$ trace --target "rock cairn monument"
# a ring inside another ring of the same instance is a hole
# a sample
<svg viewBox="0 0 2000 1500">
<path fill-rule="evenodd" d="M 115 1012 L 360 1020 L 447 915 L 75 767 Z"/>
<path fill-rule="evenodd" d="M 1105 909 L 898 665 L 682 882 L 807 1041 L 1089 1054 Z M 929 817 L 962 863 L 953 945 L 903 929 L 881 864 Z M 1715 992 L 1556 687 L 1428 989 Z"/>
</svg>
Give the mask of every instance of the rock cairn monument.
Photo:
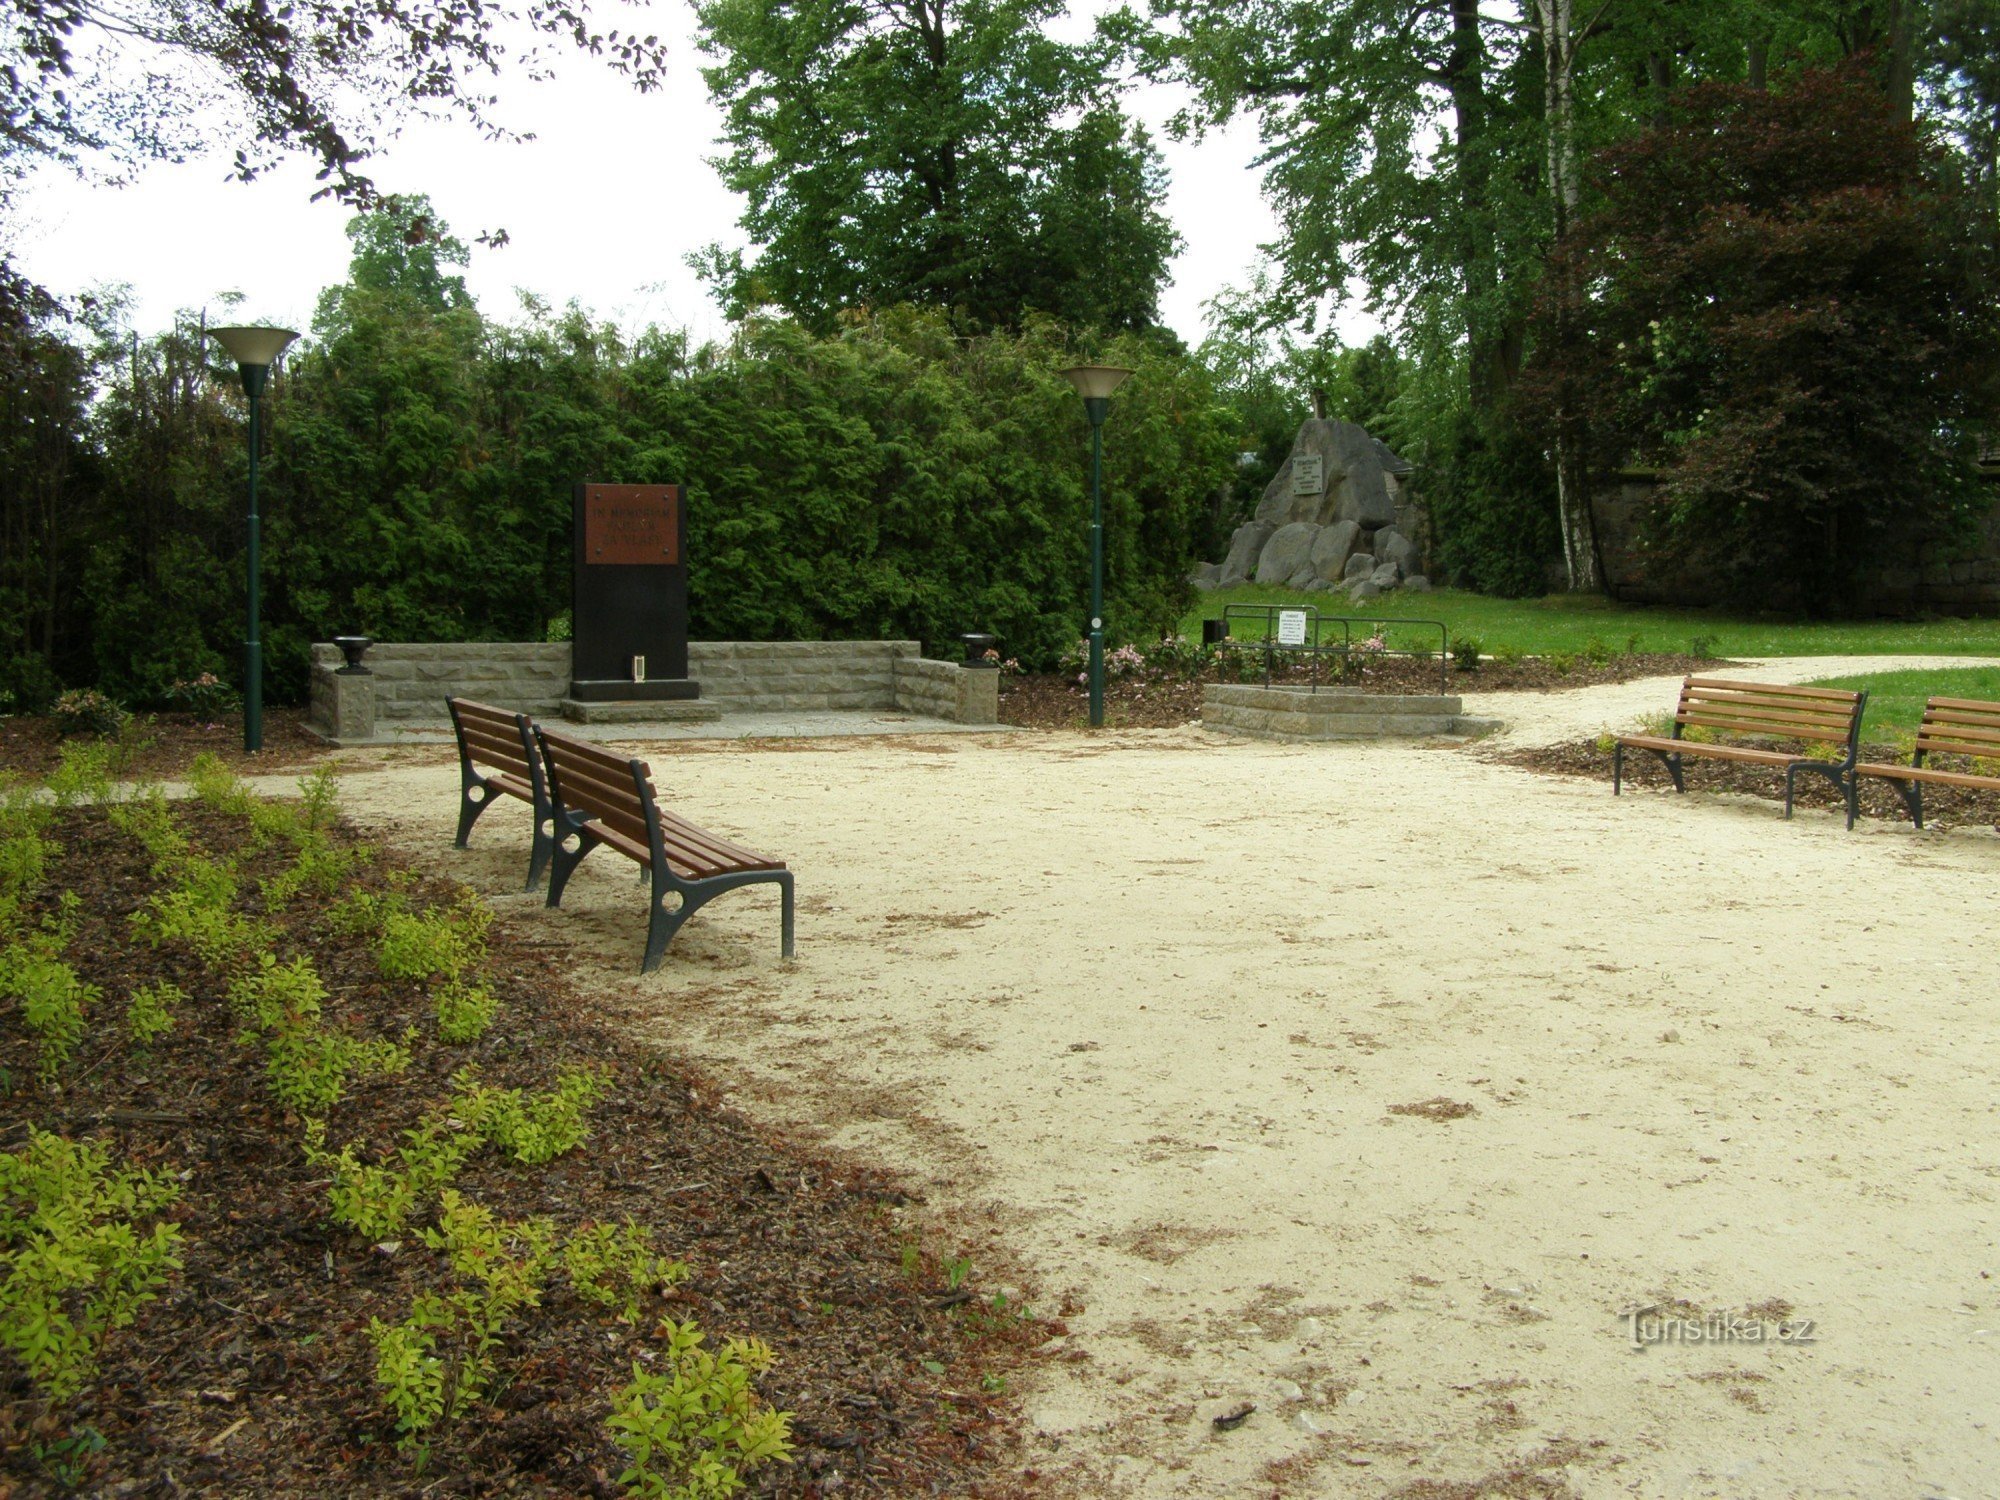
<svg viewBox="0 0 2000 1500">
<path fill-rule="evenodd" d="M 1197 568 L 1192 581 L 1203 589 L 1253 582 L 1366 599 L 1392 589 L 1428 590 L 1421 548 L 1400 526 L 1398 501 L 1410 466 L 1360 427 L 1349 422 L 1314 418 L 1303 423 L 1288 458 L 1268 486 L 1252 518 L 1235 531 L 1225 560 Z"/>
</svg>

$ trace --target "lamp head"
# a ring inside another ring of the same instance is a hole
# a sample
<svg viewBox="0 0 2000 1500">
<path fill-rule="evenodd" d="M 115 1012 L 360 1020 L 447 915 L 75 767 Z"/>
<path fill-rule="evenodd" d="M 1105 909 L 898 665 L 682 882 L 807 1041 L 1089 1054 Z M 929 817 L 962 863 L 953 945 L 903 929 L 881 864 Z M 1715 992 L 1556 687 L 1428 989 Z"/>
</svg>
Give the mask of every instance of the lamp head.
<svg viewBox="0 0 2000 1500">
<path fill-rule="evenodd" d="M 207 333 L 217 341 L 237 364 L 247 394 L 255 396 L 261 393 L 270 365 L 298 336 L 295 331 L 265 326 L 233 326 L 207 329 Z"/>
<path fill-rule="evenodd" d="M 1107 399 L 1133 372 L 1130 368 L 1101 365 L 1079 365 L 1063 370 L 1062 374 L 1071 381 L 1080 396 L 1087 401 Z"/>
</svg>

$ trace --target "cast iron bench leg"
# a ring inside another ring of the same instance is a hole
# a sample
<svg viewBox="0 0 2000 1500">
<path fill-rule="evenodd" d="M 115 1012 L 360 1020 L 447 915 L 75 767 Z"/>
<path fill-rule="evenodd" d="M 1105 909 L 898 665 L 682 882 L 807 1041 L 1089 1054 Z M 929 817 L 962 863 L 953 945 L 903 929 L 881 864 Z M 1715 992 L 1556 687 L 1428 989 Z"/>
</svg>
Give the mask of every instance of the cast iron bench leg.
<svg viewBox="0 0 2000 1500">
<path fill-rule="evenodd" d="M 553 839 L 552 861 L 546 905 L 551 908 L 559 906 L 564 889 L 572 873 L 597 844 L 583 825 L 583 821 L 558 813 L 557 819 L 559 826 Z M 573 853 L 569 846 L 573 841 L 577 846 Z"/>
</svg>

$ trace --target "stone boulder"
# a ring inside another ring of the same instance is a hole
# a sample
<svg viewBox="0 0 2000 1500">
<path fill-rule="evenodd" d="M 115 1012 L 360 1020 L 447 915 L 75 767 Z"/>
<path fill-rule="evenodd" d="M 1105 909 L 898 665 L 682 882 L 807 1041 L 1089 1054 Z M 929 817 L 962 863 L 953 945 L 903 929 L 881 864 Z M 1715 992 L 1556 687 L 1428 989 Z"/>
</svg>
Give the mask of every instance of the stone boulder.
<svg viewBox="0 0 2000 1500">
<path fill-rule="evenodd" d="M 1377 557 L 1395 563 L 1402 574 L 1407 576 L 1421 571 L 1421 552 L 1415 543 L 1393 527 L 1386 527 L 1376 533 L 1372 549 Z"/>
<path fill-rule="evenodd" d="M 1321 528 L 1316 523 L 1296 521 L 1279 527 L 1265 543 L 1256 566 L 1255 581 L 1260 584 L 1287 584 L 1301 573 L 1311 578 L 1311 552 Z"/>
<path fill-rule="evenodd" d="M 1386 450 L 1361 427 L 1347 422 L 1311 419 L 1302 425 L 1291 454 L 1270 483 L 1255 512 L 1256 519 L 1279 526 L 1300 520 L 1322 525 L 1349 519 L 1366 530 L 1395 523 L 1395 509 L 1382 455 Z M 1298 460 L 1318 458 L 1320 478 L 1317 484 L 1295 484 L 1312 466 Z"/>
<path fill-rule="evenodd" d="M 1198 588 L 1216 586 L 1220 579 L 1221 565 L 1213 563 L 1203 563 L 1197 565 L 1190 574 L 1189 581 Z"/>
<path fill-rule="evenodd" d="M 1405 591 L 1416 592 L 1426 592 L 1431 590 L 1432 586 L 1427 576 L 1420 574 L 1414 574 L 1405 578 L 1401 586 Z"/>
<path fill-rule="evenodd" d="M 1355 553 L 1348 557 L 1343 569 L 1343 581 L 1356 581 L 1370 577 L 1377 566 L 1375 558 L 1370 553 Z"/>
<path fill-rule="evenodd" d="M 1221 587 L 1245 583 L 1256 568 L 1263 547 L 1277 528 L 1271 523 L 1254 520 L 1236 528 L 1228 553 L 1221 566 L 1217 581 Z"/>
<path fill-rule="evenodd" d="M 1343 577 L 1346 560 L 1353 553 L 1360 534 L 1360 527 L 1353 521 L 1342 520 L 1323 527 L 1314 543 L 1311 555 L 1312 569 L 1319 578 L 1330 581 L 1336 581 Z"/>
<path fill-rule="evenodd" d="M 1368 580 L 1379 589 L 1386 590 L 1394 589 L 1399 583 L 1401 575 L 1400 571 L 1394 562 L 1383 562 L 1376 567 Z"/>
<path fill-rule="evenodd" d="M 1364 579 L 1353 585 L 1349 597 L 1356 602 L 1360 602 L 1376 597 L 1383 591 L 1370 580 Z"/>
</svg>

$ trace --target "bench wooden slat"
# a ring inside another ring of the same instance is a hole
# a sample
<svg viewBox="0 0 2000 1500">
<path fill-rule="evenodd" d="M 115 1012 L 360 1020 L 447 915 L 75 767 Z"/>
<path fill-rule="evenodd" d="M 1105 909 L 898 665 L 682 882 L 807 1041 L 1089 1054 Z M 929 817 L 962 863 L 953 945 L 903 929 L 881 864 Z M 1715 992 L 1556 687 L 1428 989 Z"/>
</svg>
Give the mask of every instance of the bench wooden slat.
<svg viewBox="0 0 2000 1500">
<path fill-rule="evenodd" d="M 475 760 L 487 763 L 499 764 L 510 770 L 525 774 L 530 769 L 526 753 L 518 739 L 510 742 L 479 728 L 468 725 L 461 728 L 460 735 L 462 741 Z"/>
<path fill-rule="evenodd" d="M 1819 699 L 1795 701 L 1776 696 L 1762 696 L 1702 694 L 1690 692 L 1681 697 L 1680 704 L 1685 707 L 1747 712 L 1778 712 L 1788 715 L 1839 722 L 1851 717 L 1853 702 L 1843 705 L 1830 705 Z"/>
<path fill-rule="evenodd" d="M 1926 714 L 1939 710 L 1965 711 L 2000 722 L 2000 702 L 1939 697 L 1932 697 L 1927 700 Z"/>
<path fill-rule="evenodd" d="M 1990 728 L 1969 722 L 1945 721 L 1928 719 L 1919 728 L 1919 741 L 1928 738 L 1952 738 L 1978 743 L 1992 743 L 2000 746 L 2000 724 Z"/>
<path fill-rule="evenodd" d="M 1919 742 L 1917 748 L 1927 757 L 1942 754 L 1968 757 L 1983 760 L 2000 760 L 2000 744 L 1977 742 L 1959 742 L 1934 740 Z"/>
<path fill-rule="evenodd" d="M 1702 677 L 1690 677 L 1685 680 L 1683 692 L 1693 689 L 1722 689 L 1790 698 L 1819 698 L 1833 700 L 1852 705 L 1861 695 L 1855 690 L 1757 683 Z"/>
<path fill-rule="evenodd" d="M 1831 724 L 1818 720 L 1803 721 L 1714 714 L 1705 712 L 1676 713 L 1676 722 L 1689 726 L 1711 728 L 1737 734 L 1756 735 L 1812 741 L 1846 740 L 1848 724 Z"/>
<path fill-rule="evenodd" d="M 1746 746 L 1713 744 L 1654 736 L 1623 736 L 1619 741 L 1628 747 L 1677 753 L 1687 751 L 1721 759 L 1731 759 L 1782 766 L 1811 758 L 1801 753 L 1764 750 Z"/>
</svg>

